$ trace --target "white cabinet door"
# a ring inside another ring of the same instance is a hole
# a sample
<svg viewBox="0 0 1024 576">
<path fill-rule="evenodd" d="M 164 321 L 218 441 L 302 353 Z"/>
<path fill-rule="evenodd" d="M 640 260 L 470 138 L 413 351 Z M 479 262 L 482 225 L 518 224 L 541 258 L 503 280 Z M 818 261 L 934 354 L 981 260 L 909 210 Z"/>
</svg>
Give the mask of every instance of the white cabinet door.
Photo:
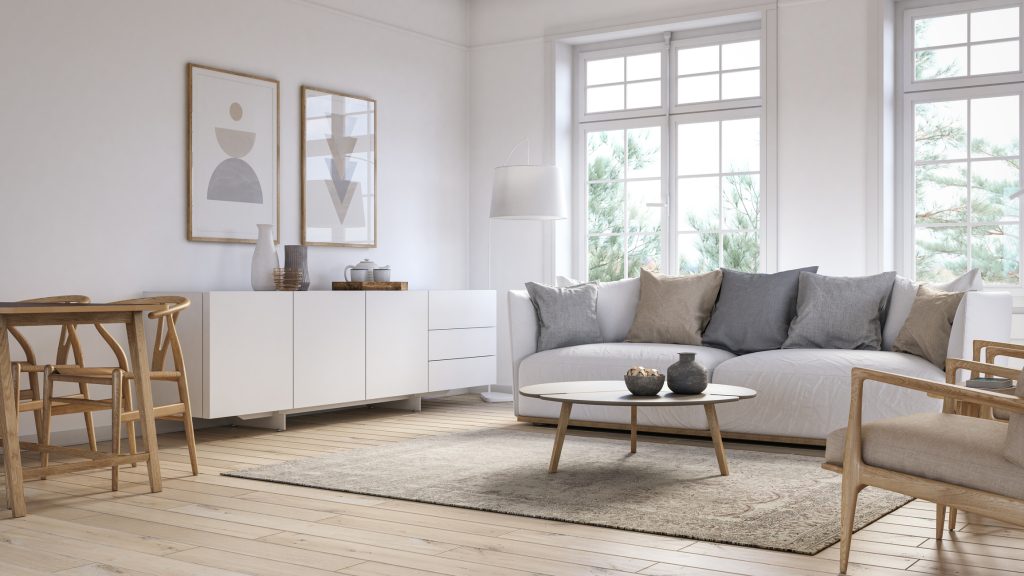
<svg viewBox="0 0 1024 576">
<path fill-rule="evenodd" d="M 366 399 L 384 398 L 428 392 L 428 337 L 427 333 L 428 311 L 427 293 L 422 291 L 397 291 L 393 292 L 366 292 Z"/>
<path fill-rule="evenodd" d="M 337 292 L 315 291 L 294 293 L 294 408 L 302 408 L 359 401 L 366 399 L 365 380 L 365 292 Z"/>
<path fill-rule="evenodd" d="M 292 327 L 293 294 L 289 292 L 210 292 L 204 296 L 204 325 L 206 336 L 204 347 L 205 404 L 208 418 L 214 418 L 286 410 L 293 408 L 292 363 L 293 332 Z"/>
</svg>

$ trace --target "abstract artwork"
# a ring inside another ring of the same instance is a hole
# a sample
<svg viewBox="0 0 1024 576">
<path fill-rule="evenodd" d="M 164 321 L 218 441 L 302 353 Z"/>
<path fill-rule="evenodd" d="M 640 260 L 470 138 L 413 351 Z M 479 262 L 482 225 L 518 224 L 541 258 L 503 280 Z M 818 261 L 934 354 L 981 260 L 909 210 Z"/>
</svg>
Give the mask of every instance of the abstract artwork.
<svg viewBox="0 0 1024 576">
<path fill-rule="evenodd" d="M 301 90 L 302 148 L 302 243 L 308 245 L 376 247 L 376 180 L 377 170 L 376 137 L 376 104 L 374 100 L 304 86 Z"/>
<path fill-rule="evenodd" d="M 279 231 L 279 120 L 278 81 L 198 65 L 188 64 L 188 121 L 189 191 L 187 236 L 188 240 L 255 243 L 258 224 L 270 224 Z"/>
</svg>

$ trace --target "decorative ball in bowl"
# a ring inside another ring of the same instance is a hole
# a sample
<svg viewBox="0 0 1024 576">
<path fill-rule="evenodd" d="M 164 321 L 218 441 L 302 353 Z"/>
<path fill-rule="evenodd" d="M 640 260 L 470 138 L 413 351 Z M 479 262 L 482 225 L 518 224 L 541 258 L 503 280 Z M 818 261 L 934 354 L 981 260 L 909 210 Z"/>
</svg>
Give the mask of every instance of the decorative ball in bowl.
<svg viewBox="0 0 1024 576">
<path fill-rule="evenodd" d="M 665 382 L 665 375 L 660 373 L 654 369 L 649 369 L 641 367 L 633 367 L 624 376 L 624 380 L 627 388 L 631 394 L 638 396 L 657 396 L 661 391 Z"/>
</svg>

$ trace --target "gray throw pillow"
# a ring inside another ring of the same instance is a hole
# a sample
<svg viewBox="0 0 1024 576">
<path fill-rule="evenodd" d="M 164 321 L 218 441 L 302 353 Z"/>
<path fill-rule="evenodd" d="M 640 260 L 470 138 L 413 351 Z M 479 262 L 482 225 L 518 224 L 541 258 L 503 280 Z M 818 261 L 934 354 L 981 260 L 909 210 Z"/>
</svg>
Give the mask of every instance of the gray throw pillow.
<svg viewBox="0 0 1024 576">
<path fill-rule="evenodd" d="M 563 288 L 552 287 L 527 281 L 525 285 L 537 314 L 539 329 L 537 352 L 551 349 L 583 344 L 603 342 L 597 316 L 598 284 L 592 283 Z"/>
<path fill-rule="evenodd" d="M 741 354 L 780 348 L 787 338 L 790 324 L 796 314 L 796 304 L 801 271 L 816 273 L 818 266 L 769 274 L 758 274 L 722 269 L 723 275 L 719 296 L 708 325 L 703 334 L 703 344 Z"/>
<path fill-rule="evenodd" d="M 1004 450 L 1004 457 L 1019 466 L 1024 467 L 1024 414 L 1020 413 L 1013 413 L 1009 419 L 1009 426 L 1007 431 L 1006 442 Z M 1016 393 L 1018 398 L 1024 398 L 1024 371 L 1017 380 Z"/>
<path fill-rule="evenodd" d="M 896 276 L 883 329 L 883 350 L 892 350 L 894 343 L 909 315 L 918 292 L 918 284 L 901 276 Z M 963 292 L 984 290 L 979 268 L 974 268 L 960 276 L 944 283 L 933 283 L 927 284 L 930 288 L 945 292 Z"/>
<path fill-rule="evenodd" d="M 806 348 L 880 350 L 882 321 L 896 274 L 892 271 L 865 277 L 830 277 L 801 271 L 797 303 L 797 315 L 790 326 L 788 336 L 782 348 Z"/>
</svg>

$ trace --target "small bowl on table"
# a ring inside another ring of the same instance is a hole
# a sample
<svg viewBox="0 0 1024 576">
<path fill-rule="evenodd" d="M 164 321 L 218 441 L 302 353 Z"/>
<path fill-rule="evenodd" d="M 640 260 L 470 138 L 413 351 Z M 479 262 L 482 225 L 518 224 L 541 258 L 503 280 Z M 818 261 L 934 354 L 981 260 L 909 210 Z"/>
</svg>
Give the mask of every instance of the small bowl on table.
<svg viewBox="0 0 1024 576">
<path fill-rule="evenodd" d="M 665 382 L 665 374 L 658 374 L 652 376 L 630 375 L 625 375 L 624 379 L 626 386 L 630 393 L 636 396 L 656 396 L 660 394 Z"/>
</svg>

